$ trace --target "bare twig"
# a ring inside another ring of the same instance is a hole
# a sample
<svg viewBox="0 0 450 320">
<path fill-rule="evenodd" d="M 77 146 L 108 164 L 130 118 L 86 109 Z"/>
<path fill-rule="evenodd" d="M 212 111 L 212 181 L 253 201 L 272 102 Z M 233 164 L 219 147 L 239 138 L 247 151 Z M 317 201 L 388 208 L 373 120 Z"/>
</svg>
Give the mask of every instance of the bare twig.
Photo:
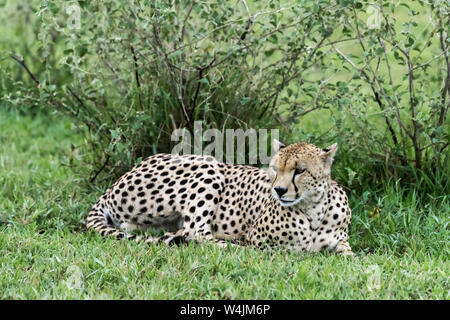
<svg viewBox="0 0 450 320">
<path fill-rule="evenodd" d="M 199 93 L 201 85 L 201 80 L 202 80 L 204 76 L 203 75 L 204 71 L 208 70 L 213 64 L 215 60 L 215 57 L 209 64 L 204 67 L 198 67 L 199 75 L 195 92 L 194 97 L 191 104 L 190 114 L 190 118 L 194 118 L 193 117 L 196 107 L 197 100 Z"/>
<path fill-rule="evenodd" d="M 106 159 L 103 165 L 102 166 L 94 175 L 90 180 L 91 183 L 93 183 L 98 176 L 104 169 L 107 165 L 110 159 L 110 155 L 106 155 Z"/>
<path fill-rule="evenodd" d="M 239 44 L 243 41 L 244 41 L 247 35 L 252 24 L 253 24 L 253 20 L 251 15 L 247 4 L 245 0 L 241 0 L 242 4 L 243 3 L 247 13 L 248 17 L 248 19 L 244 32 L 240 35 L 238 43 Z"/>
<path fill-rule="evenodd" d="M 86 107 L 84 103 L 76 93 L 69 87 L 67 87 L 67 88 L 69 92 L 78 102 L 82 107 L 86 109 Z"/>
<path fill-rule="evenodd" d="M 183 44 L 185 31 L 186 24 L 192 11 L 194 3 L 194 1 L 192 1 L 189 6 L 182 25 L 180 35 L 178 41 L 181 44 Z M 174 48 L 177 49 L 177 43 L 175 43 Z"/>
<path fill-rule="evenodd" d="M 26 71 L 31 78 L 37 85 L 39 87 L 40 87 L 40 83 L 34 75 L 30 70 L 26 64 L 23 57 L 21 58 L 16 55 L 12 53 L 10 55 L 12 59 L 13 59 L 19 63 Z"/>
<path fill-rule="evenodd" d="M 413 78 L 414 80 L 413 69 L 413 65 L 408 51 L 407 57 L 408 71 L 408 83 L 410 103 L 411 120 L 413 127 L 413 134 L 412 139 L 413 145 L 415 152 L 416 166 L 419 170 L 421 167 L 421 158 L 422 153 L 420 149 L 420 144 L 418 136 L 418 124 L 416 118 L 416 104 L 414 94 L 414 85 Z"/>
<path fill-rule="evenodd" d="M 138 93 L 139 100 L 140 106 L 141 111 L 143 111 L 143 105 L 142 98 L 141 87 L 138 69 L 138 62 L 136 54 L 134 49 L 133 46 L 130 46 L 130 49 L 132 53 L 134 62 L 135 72 L 135 76 Z"/>
</svg>

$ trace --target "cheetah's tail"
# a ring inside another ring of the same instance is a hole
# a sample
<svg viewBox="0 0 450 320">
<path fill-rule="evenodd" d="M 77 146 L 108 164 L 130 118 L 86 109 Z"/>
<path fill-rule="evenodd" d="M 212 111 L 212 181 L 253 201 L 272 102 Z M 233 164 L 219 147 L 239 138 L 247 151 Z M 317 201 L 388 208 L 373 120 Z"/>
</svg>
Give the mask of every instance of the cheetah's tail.
<svg viewBox="0 0 450 320">
<path fill-rule="evenodd" d="M 86 225 L 87 229 L 92 229 L 98 232 L 103 236 L 112 236 L 119 240 L 120 239 L 134 240 L 138 242 L 144 241 L 148 243 L 153 241 L 154 239 L 147 235 L 139 235 L 128 233 L 122 230 L 115 224 L 110 212 L 108 208 L 104 204 L 104 198 L 102 197 L 93 207 L 90 212 L 86 220 Z"/>
</svg>

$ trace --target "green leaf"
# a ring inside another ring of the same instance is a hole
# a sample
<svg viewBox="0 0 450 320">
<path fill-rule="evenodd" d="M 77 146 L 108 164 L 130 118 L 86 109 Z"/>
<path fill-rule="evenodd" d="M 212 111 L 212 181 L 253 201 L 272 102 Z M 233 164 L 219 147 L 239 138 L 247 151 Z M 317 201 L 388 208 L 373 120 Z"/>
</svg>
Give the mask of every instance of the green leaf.
<svg viewBox="0 0 450 320">
<path fill-rule="evenodd" d="M 175 58 L 179 57 L 182 53 L 182 51 L 181 50 L 177 50 L 168 55 L 169 58 Z"/>
<path fill-rule="evenodd" d="M 375 50 L 375 54 L 378 56 L 380 56 L 384 53 L 384 49 L 383 47 L 379 47 Z"/>
</svg>

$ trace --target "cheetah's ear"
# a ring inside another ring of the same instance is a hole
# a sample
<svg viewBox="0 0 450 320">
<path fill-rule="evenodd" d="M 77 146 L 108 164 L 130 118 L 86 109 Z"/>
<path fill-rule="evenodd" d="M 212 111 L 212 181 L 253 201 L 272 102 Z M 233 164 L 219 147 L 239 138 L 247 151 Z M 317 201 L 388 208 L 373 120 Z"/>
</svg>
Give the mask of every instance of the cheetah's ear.
<svg viewBox="0 0 450 320">
<path fill-rule="evenodd" d="M 323 149 L 324 153 L 321 156 L 325 163 L 326 164 L 330 166 L 332 165 L 333 160 L 338 148 L 338 144 L 336 142 L 328 147 Z"/>
<path fill-rule="evenodd" d="M 272 142 L 272 147 L 273 153 L 275 153 L 279 151 L 281 149 L 286 147 L 286 145 L 282 143 L 278 140 L 277 139 L 273 139 Z"/>
</svg>

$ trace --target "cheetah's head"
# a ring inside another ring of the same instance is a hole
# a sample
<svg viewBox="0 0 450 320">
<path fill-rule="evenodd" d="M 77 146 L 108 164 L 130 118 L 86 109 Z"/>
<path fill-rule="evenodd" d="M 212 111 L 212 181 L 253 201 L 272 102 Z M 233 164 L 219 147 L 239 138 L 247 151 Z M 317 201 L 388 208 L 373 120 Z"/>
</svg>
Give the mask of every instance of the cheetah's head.
<svg viewBox="0 0 450 320">
<path fill-rule="evenodd" d="M 330 173 L 334 156 L 338 148 L 337 142 L 325 149 L 321 149 L 309 143 L 298 143 L 286 146 L 275 139 L 274 146 L 276 151 L 270 162 L 269 175 L 272 185 L 272 195 L 279 201 L 282 206 L 291 206 L 299 204 L 300 202 L 309 203 L 319 202 L 322 198 L 327 190 L 328 184 L 331 178 Z"/>
</svg>

